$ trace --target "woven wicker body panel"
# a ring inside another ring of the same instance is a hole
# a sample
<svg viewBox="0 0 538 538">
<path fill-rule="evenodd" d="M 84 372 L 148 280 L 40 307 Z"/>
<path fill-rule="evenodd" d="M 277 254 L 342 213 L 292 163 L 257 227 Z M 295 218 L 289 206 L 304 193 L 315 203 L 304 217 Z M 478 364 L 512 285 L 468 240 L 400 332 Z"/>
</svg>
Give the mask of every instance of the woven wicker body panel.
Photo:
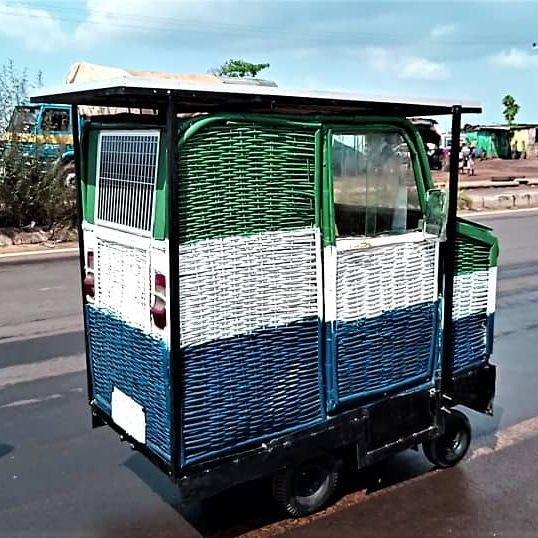
<svg viewBox="0 0 538 538">
<path fill-rule="evenodd" d="M 180 220 L 180 241 L 184 243 L 220 237 L 248 235 L 270 231 L 281 231 L 314 226 L 314 193 L 315 149 L 314 132 L 293 128 L 249 124 L 227 123 L 200 131 L 180 147 L 179 172 Z"/>
<path fill-rule="evenodd" d="M 475 367 L 487 360 L 486 346 L 487 314 L 484 312 L 479 314 L 475 314 L 461 319 L 455 320 L 453 328 L 454 333 L 452 363 L 451 366 L 452 372 L 457 373 L 470 368 Z"/>
<path fill-rule="evenodd" d="M 337 258 L 337 319 L 341 321 L 355 321 L 379 316 L 386 312 L 434 301 L 435 276 L 435 261 L 436 243 L 419 242 L 421 243 L 399 243 L 366 249 L 357 249 L 338 251 Z"/>
<path fill-rule="evenodd" d="M 180 300 L 181 346 L 201 345 L 207 342 L 250 333 L 258 329 L 276 327 L 304 319 L 316 317 L 318 313 L 317 284 L 317 268 L 319 253 L 317 249 L 319 232 L 313 229 L 291 232 L 275 232 L 246 237 L 238 237 L 210 240 L 182 246 L 180 250 Z"/>
<path fill-rule="evenodd" d="M 87 305 L 86 310 L 89 340 L 89 352 L 94 395 L 99 405 L 106 413 L 111 413 L 111 396 L 114 385 L 144 408 L 146 419 L 146 442 L 148 447 L 164 458 L 170 459 L 170 417 L 169 394 L 169 352 L 167 346 L 162 342 L 129 325 L 113 314 Z"/>
<path fill-rule="evenodd" d="M 318 283 L 321 269 L 319 231 L 315 229 L 315 138 L 314 131 L 249 122 L 212 123 L 181 143 L 179 150 L 180 278 L 180 301 L 183 409 L 182 436 L 182 463 L 191 463 L 304 426 L 322 418 L 319 356 Z"/>
<path fill-rule="evenodd" d="M 456 243 L 455 261 L 456 265 L 456 275 L 454 283 L 453 330 L 453 352 L 451 360 L 451 370 L 455 373 L 477 366 L 487 360 L 486 345 L 487 330 L 488 276 L 490 247 L 486 244 L 459 234 Z"/>
<path fill-rule="evenodd" d="M 421 379 L 425 381 L 432 374 L 431 361 L 437 308 L 434 295 L 436 278 L 435 271 L 436 243 L 430 242 L 398 243 L 367 249 L 340 250 L 337 255 L 337 294 L 336 353 L 339 399 L 380 392 L 411 381 Z"/>
<path fill-rule="evenodd" d="M 433 340 L 432 331 L 436 322 L 437 304 L 432 302 L 384 313 L 376 318 L 364 319 L 353 322 L 337 321 L 336 325 L 337 337 L 337 368 L 339 399 L 353 396 L 358 397 L 390 390 L 406 383 L 426 381 L 432 376 L 432 352 Z"/>
<path fill-rule="evenodd" d="M 184 408 L 183 413 L 183 441 L 185 462 L 189 463 L 280 432 L 297 428 L 321 417 L 318 341 L 319 333 L 317 276 L 319 253 L 318 232 L 312 229 L 293 232 L 268 233 L 247 237 L 238 237 L 202 242 L 181 247 L 180 278 Z"/>
<path fill-rule="evenodd" d="M 456 267 L 455 274 L 470 273 L 480 271 L 488 270 L 490 263 L 489 259 L 490 251 L 490 247 L 486 244 L 462 235 L 458 235 L 456 242 L 455 261 Z"/>
<path fill-rule="evenodd" d="M 203 345 L 184 349 L 182 354 L 183 370 L 183 451 L 184 463 L 189 463 L 231 450 L 245 444 L 274 437 L 280 433 L 301 428 L 321 419 L 320 384 L 318 372 L 318 319 L 314 318 L 271 329 L 265 329 L 227 339 L 217 340 Z"/>
<path fill-rule="evenodd" d="M 453 315 L 454 320 L 461 319 L 475 314 L 486 313 L 488 300 L 489 272 L 487 271 L 479 271 L 457 275 L 454 280 L 454 292 Z"/>
<path fill-rule="evenodd" d="M 150 323 L 149 276 L 148 253 L 146 249 L 140 249 L 97 238 L 97 247 L 96 295 L 95 300 L 96 306 L 112 312 L 129 324 L 140 328 L 147 329 Z"/>
</svg>

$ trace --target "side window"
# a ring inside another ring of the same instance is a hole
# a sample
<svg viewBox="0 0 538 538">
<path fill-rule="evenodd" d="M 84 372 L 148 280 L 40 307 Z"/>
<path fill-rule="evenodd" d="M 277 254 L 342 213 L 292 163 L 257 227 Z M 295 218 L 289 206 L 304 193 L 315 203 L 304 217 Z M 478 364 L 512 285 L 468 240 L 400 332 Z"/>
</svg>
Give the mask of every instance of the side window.
<svg viewBox="0 0 538 538">
<path fill-rule="evenodd" d="M 364 132 L 360 134 L 334 134 L 332 142 L 332 166 L 336 235 L 342 237 L 373 236 L 383 234 L 399 234 L 418 229 L 419 221 L 422 217 L 410 150 L 401 133 Z"/>
<path fill-rule="evenodd" d="M 68 132 L 70 127 L 70 118 L 69 111 L 65 110 L 57 109 L 44 109 L 42 116 L 42 130 L 45 131 Z"/>
</svg>

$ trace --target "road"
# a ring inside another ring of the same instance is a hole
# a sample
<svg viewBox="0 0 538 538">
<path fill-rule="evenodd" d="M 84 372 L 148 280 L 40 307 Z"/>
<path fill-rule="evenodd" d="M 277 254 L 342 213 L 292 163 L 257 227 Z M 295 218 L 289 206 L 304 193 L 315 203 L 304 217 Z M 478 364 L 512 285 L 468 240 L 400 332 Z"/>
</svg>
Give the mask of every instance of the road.
<svg viewBox="0 0 538 538">
<path fill-rule="evenodd" d="M 265 488 L 250 485 L 237 489 L 206 504 L 185 509 L 173 484 L 159 471 L 124 444 L 107 427 L 92 431 L 87 409 L 77 260 L 0 266 L 0 402 L 0 536 L 93 536 L 103 538 L 125 536 L 235 536 L 245 533 L 252 536 L 418 536 L 536 536 L 538 527 L 538 469 L 535 464 L 538 447 L 538 284 L 538 211 L 481 217 L 482 222 L 493 227 L 500 238 L 501 248 L 494 362 L 498 365 L 498 388 L 494 419 L 470 412 L 474 435 L 471 455 L 459 468 L 434 472 L 421 454 L 409 450 L 378 466 L 348 476 L 335 506 L 314 517 L 295 521 L 284 519 L 272 506 Z"/>
</svg>

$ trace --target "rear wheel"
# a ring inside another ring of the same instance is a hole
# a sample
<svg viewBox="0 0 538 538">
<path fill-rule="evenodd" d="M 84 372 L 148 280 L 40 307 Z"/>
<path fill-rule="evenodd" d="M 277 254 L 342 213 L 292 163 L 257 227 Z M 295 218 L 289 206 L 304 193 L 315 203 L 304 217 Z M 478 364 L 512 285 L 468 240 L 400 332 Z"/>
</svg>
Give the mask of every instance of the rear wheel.
<svg viewBox="0 0 538 538">
<path fill-rule="evenodd" d="M 302 517 L 313 513 L 321 509 L 328 503 L 335 493 L 339 482 L 341 464 L 331 456 L 327 456 L 308 461 L 281 471 L 273 477 L 273 496 L 277 504 L 281 506 L 288 514 L 294 517 Z"/>
<path fill-rule="evenodd" d="M 426 457 L 429 461 L 439 468 L 446 468 L 451 467 L 459 463 L 465 456 L 469 448 L 471 440 L 471 428 L 468 418 L 462 413 L 456 410 L 452 410 L 445 415 L 445 430 L 443 434 L 432 440 L 423 443 L 423 450 Z"/>
</svg>

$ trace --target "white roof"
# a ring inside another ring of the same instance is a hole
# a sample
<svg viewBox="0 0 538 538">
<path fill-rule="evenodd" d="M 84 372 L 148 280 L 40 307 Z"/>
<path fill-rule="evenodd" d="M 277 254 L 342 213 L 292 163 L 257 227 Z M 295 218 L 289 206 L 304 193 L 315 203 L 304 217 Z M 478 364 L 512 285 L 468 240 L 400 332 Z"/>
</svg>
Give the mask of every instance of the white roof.
<svg viewBox="0 0 538 538">
<path fill-rule="evenodd" d="M 177 104 L 179 109 L 186 107 L 191 111 L 236 109 L 255 111 L 292 112 L 367 113 L 394 113 L 405 116 L 450 114 L 455 106 L 460 106 L 462 112 L 482 112 L 479 102 L 455 99 L 434 99 L 378 96 L 330 91 L 290 90 L 279 87 L 218 83 L 195 82 L 179 80 L 120 77 L 107 80 L 102 80 L 64 85 L 60 87 L 38 91 L 32 97 L 33 102 L 61 103 L 66 104 L 107 106 L 162 106 L 171 98 Z"/>
</svg>

